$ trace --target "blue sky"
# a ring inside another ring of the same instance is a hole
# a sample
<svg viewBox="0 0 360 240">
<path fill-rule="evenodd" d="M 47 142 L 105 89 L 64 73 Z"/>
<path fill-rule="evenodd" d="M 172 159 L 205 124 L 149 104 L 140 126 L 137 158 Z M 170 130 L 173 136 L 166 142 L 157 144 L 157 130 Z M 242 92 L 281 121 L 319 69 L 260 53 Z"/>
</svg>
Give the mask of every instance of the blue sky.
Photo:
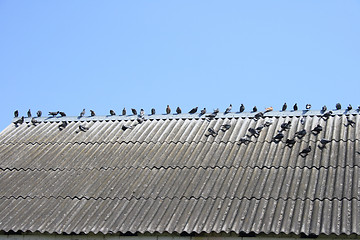
<svg viewBox="0 0 360 240">
<path fill-rule="evenodd" d="M 302 109 L 306 103 L 311 103 L 314 109 L 319 109 L 325 104 L 333 108 L 338 101 L 344 106 L 350 103 L 355 107 L 359 106 L 360 74 L 360 1 L 149 1 L 11 1 L 1 0 L 0 5 L 0 79 L 1 83 L 0 130 L 11 123 L 14 110 L 18 109 L 21 115 L 25 115 L 29 107 L 33 113 L 40 109 L 44 112 L 61 110 L 70 115 L 78 115 L 83 108 L 92 109 L 99 115 L 105 115 L 113 108 L 118 114 L 123 107 L 149 110 L 153 107 L 163 114 L 168 103 L 173 110 L 179 105 L 186 112 L 195 106 L 211 110 L 218 107 L 223 111 L 231 102 L 236 112 L 242 102 L 249 111 L 255 104 L 260 111 L 269 106 L 279 110 L 284 102 L 292 106 L 296 101 Z"/>
</svg>

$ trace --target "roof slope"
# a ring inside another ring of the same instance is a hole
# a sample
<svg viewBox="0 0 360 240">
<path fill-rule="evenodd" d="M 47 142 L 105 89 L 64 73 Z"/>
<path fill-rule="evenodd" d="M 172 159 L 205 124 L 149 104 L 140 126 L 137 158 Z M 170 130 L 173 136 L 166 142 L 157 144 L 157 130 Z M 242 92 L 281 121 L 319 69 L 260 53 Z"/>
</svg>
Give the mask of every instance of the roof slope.
<svg viewBox="0 0 360 240">
<path fill-rule="evenodd" d="M 162 115 L 146 116 L 144 122 L 139 124 L 134 116 L 39 118 L 40 123 L 35 126 L 29 122 L 17 126 L 10 124 L 0 135 L 0 231 L 36 231 L 54 233 L 86 233 L 167 232 L 171 233 L 230 232 L 330 234 L 360 234 L 360 194 L 359 113 L 335 111 L 328 119 L 322 118 L 319 111 L 297 112 L 272 112 L 257 120 L 249 113 L 220 114 L 212 120 L 196 115 Z M 248 128 L 257 128 L 267 122 L 272 124 L 263 128 L 258 137 L 252 136 L 250 143 L 241 143 L 239 139 L 249 134 Z M 291 128 L 283 132 L 285 136 L 278 144 L 272 140 L 283 123 L 291 120 Z M 293 147 L 286 146 L 285 139 L 294 137 L 296 132 L 306 128 L 307 134 L 302 138 L 297 138 Z M 324 129 L 317 135 L 311 132 L 319 123 Z M 332 141 L 323 148 L 319 148 L 322 137 Z M 307 146 L 313 147 L 307 156 L 298 155 Z M 218 131 L 218 135 L 208 135 L 209 126 Z M 219 130 L 223 124 L 232 124 L 229 130 Z M 88 131 L 79 131 L 79 125 L 89 127 Z M 356 123 L 349 127 L 347 117 Z M 123 130 L 123 126 L 131 125 L 132 129 Z"/>
</svg>

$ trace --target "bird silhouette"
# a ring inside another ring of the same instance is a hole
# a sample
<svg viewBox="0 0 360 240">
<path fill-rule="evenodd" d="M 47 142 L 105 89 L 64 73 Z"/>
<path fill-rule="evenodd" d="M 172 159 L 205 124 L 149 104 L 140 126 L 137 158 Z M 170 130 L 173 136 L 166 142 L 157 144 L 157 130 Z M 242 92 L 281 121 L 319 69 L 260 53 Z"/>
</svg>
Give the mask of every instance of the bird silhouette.
<svg viewBox="0 0 360 240">
<path fill-rule="evenodd" d="M 156 114 L 155 108 L 152 108 L 151 110 L 151 114 L 154 115 Z"/>
<path fill-rule="evenodd" d="M 180 107 L 177 107 L 176 109 L 176 113 L 178 114 L 182 114 L 180 113 L 182 112 Z"/>
<path fill-rule="evenodd" d="M 245 108 L 246 107 L 242 104 L 241 103 L 240 109 L 240 113 L 244 112 Z"/>
<path fill-rule="evenodd" d="M 170 114 L 171 113 L 171 109 L 170 109 L 169 105 L 167 105 L 166 112 L 166 114 Z"/>
<path fill-rule="evenodd" d="M 29 118 L 32 117 L 31 110 L 29 109 L 27 113 L 27 115 Z"/>
<path fill-rule="evenodd" d="M 296 102 L 293 107 L 293 110 L 296 111 L 298 110 L 298 107 Z"/>
<path fill-rule="evenodd" d="M 65 117 L 67 115 L 63 112 L 59 112 L 59 114 L 63 117 Z"/>
<path fill-rule="evenodd" d="M 341 109 L 341 105 L 342 104 L 338 103 L 336 105 L 336 110 L 340 110 Z"/>
<path fill-rule="evenodd" d="M 200 114 L 203 115 L 206 113 L 206 108 L 203 108 L 205 109 L 201 110 Z"/>
<path fill-rule="evenodd" d="M 257 107 L 255 105 L 253 108 L 253 112 L 257 112 Z"/>
<path fill-rule="evenodd" d="M 286 122 L 282 123 L 280 127 L 281 127 L 282 131 L 284 131 L 288 129 L 290 129 L 291 125 L 291 121 Z"/>
<path fill-rule="evenodd" d="M 84 110 L 80 113 L 80 117 L 83 117 L 85 114 L 85 109 L 82 109 Z"/>
<path fill-rule="evenodd" d="M 226 107 L 225 114 L 226 114 L 230 112 L 232 108 L 232 104 L 231 103 L 227 109 Z"/>
<path fill-rule="evenodd" d="M 110 110 L 110 115 L 112 116 L 116 115 L 115 111 L 114 110 Z"/>
<path fill-rule="evenodd" d="M 307 146 L 309 147 L 303 149 L 299 154 L 300 155 L 303 157 L 306 157 L 311 151 L 311 146 Z"/>
<path fill-rule="evenodd" d="M 197 112 L 198 108 L 199 107 L 196 107 L 192 109 L 188 112 L 191 114 L 193 114 Z"/>
<path fill-rule="evenodd" d="M 15 110 L 14 112 L 14 116 L 16 119 L 19 115 L 19 114 L 18 110 Z"/>
<path fill-rule="evenodd" d="M 287 106 L 286 102 L 285 102 L 282 107 L 282 111 L 286 111 L 287 107 Z"/>
<path fill-rule="evenodd" d="M 254 128 L 250 128 L 247 130 L 251 133 L 250 137 L 253 136 L 255 136 L 257 138 L 259 136 L 259 132 L 255 129 Z"/>
<path fill-rule="evenodd" d="M 210 128 L 209 126 L 208 131 L 210 134 L 208 135 L 216 136 L 217 134 L 217 133 L 211 126 Z"/>
<path fill-rule="evenodd" d="M 305 108 L 307 109 L 305 110 L 310 110 L 311 108 L 311 104 L 306 104 Z"/>
<path fill-rule="evenodd" d="M 347 108 L 348 111 L 352 110 L 352 105 L 350 103 Z"/>
<path fill-rule="evenodd" d="M 327 108 L 325 104 L 322 108 L 321 112 L 323 113 L 327 111 Z"/>
<path fill-rule="evenodd" d="M 213 114 L 217 115 L 219 112 L 219 108 L 217 108 L 213 110 Z"/>
<path fill-rule="evenodd" d="M 38 110 L 37 113 L 37 117 L 41 117 L 42 115 L 42 111 Z"/>
<path fill-rule="evenodd" d="M 96 115 L 94 111 L 92 110 L 90 110 L 90 113 L 92 117 Z"/>
<path fill-rule="evenodd" d="M 49 112 L 48 116 L 49 115 L 52 115 L 54 118 L 58 113 L 59 115 L 59 111 L 55 112 Z"/>
<path fill-rule="evenodd" d="M 261 112 L 260 112 L 256 114 L 255 113 L 254 120 L 256 121 L 265 115 Z"/>
<path fill-rule="evenodd" d="M 122 111 L 122 115 L 125 116 L 126 114 L 126 108 L 124 107 Z"/>
<path fill-rule="evenodd" d="M 131 109 L 131 110 L 133 114 L 133 115 L 137 115 L 137 110 L 132 108 Z"/>
<path fill-rule="evenodd" d="M 140 112 L 140 117 L 144 117 L 145 114 L 144 109 L 141 109 Z"/>
</svg>

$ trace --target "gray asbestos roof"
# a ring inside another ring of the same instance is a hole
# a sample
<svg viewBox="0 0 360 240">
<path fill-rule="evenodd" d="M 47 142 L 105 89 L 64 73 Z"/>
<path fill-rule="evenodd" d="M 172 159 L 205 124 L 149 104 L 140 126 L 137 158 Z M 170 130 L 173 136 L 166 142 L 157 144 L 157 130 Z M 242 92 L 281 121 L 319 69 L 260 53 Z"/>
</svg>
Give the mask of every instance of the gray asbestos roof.
<svg viewBox="0 0 360 240">
<path fill-rule="evenodd" d="M 25 123 L 17 126 L 10 124 L 0 135 L 0 231 L 22 231 L 58 233 L 123 233 L 130 232 L 209 233 L 230 232 L 330 234 L 360 234 L 360 148 L 359 115 L 357 111 L 349 112 L 336 111 L 328 120 L 322 119 L 319 111 L 297 112 L 269 112 L 256 121 L 253 113 L 240 113 L 220 114 L 212 121 L 197 115 L 162 115 L 146 116 L 144 123 L 138 124 L 135 116 L 39 118 L 40 123 L 35 126 L 27 118 Z M 247 144 L 240 144 L 239 139 L 249 133 L 248 129 L 257 127 L 266 122 L 273 122 Z M 272 141 L 283 122 L 292 121 L 291 129 L 284 131 L 285 138 L 278 144 Z M 302 139 L 298 139 L 292 148 L 285 145 L 285 139 L 294 137 L 295 132 L 306 128 L 307 133 Z M 219 131 L 217 136 L 208 136 L 208 127 L 218 130 L 225 123 L 232 124 L 228 131 Z M 313 149 L 307 156 L 301 157 L 298 153 L 309 145 Z M 317 135 L 310 132 L 319 123 L 324 130 Z M 321 138 L 332 140 L 325 148 L 319 148 Z M 356 123 L 352 126 L 347 126 L 347 117 Z M 79 131 L 79 125 L 89 127 L 88 131 Z M 124 126 L 132 125 L 133 129 L 122 130 Z M 300 123 L 304 115 L 305 124 Z M 61 127 L 64 120 L 68 125 Z"/>
</svg>

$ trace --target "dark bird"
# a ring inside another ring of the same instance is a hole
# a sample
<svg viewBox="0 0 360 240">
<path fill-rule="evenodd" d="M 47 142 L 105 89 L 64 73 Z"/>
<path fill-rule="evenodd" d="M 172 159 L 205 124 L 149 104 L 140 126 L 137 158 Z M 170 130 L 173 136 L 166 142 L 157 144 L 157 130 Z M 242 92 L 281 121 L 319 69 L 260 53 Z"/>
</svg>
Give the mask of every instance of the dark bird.
<svg viewBox="0 0 360 240">
<path fill-rule="evenodd" d="M 301 130 L 295 133 L 296 136 L 301 139 L 302 138 L 307 134 L 305 133 L 307 133 L 305 129 Z"/>
<path fill-rule="evenodd" d="M 139 118 L 138 116 L 137 121 L 139 124 L 143 123 L 144 119 L 140 117 Z"/>
<path fill-rule="evenodd" d="M 355 123 L 356 122 L 352 120 L 348 118 L 350 117 L 347 117 L 347 124 L 343 124 L 347 127 L 349 126 L 354 127 Z"/>
<path fill-rule="evenodd" d="M 59 111 L 55 112 L 49 112 L 48 116 L 49 115 L 52 115 L 54 118 L 58 113 L 59 115 Z"/>
<path fill-rule="evenodd" d="M 41 117 L 42 115 L 42 111 L 38 110 L 37 113 L 37 117 Z"/>
<path fill-rule="evenodd" d="M 263 117 L 264 114 L 261 112 L 260 112 L 256 114 L 255 113 L 254 120 L 256 120 L 256 121 L 262 117 Z"/>
<path fill-rule="evenodd" d="M 126 108 L 124 107 L 122 111 L 122 115 L 125 116 L 126 114 Z"/>
<path fill-rule="evenodd" d="M 229 124 L 225 124 L 221 126 L 222 130 L 225 131 L 231 128 L 231 125 Z"/>
<path fill-rule="evenodd" d="M 182 112 L 180 107 L 177 107 L 176 110 L 177 114 L 181 114 L 181 112 Z"/>
<path fill-rule="evenodd" d="M 84 132 L 85 132 L 90 129 L 88 128 L 90 127 L 87 127 L 83 125 L 79 125 L 79 129 Z"/>
<path fill-rule="evenodd" d="M 128 129 L 132 129 L 132 127 L 130 124 L 129 126 L 123 125 L 122 128 L 122 130 L 126 131 L 124 130 Z"/>
<path fill-rule="evenodd" d="M 193 114 L 197 112 L 198 108 L 199 107 L 196 107 L 192 109 L 188 112 L 191 114 Z"/>
<path fill-rule="evenodd" d="M 16 119 L 19 115 L 19 114 L 18 110 L 15 110 L 14 112 L 14 116 Z"/>
<path fill-rule="evenodd" d="M 324 113 L 327 111 L 327 108 L 325 104 L 322 108 L 321 112 Z"/>
<path fill-rule="evenodd" d="M 293 107 L 293 110 L 296 111 L 298 110 L 298 107 L 296 102 Z"/>
<path fill-rule="evenodd" d="M 27 113 L 28 118 L 29 117 L 32 117 L 31 110 L 29 109 Z"/>
<path fill-rule="evenodd" d="M 151 114 L 154 115 L 156 114 L 155 108 L 152 108 L 151 110 Z"/>
<path fill-rule="evenodd" d="M 84 110 L 80 113 L 80 117 L 83 117 L 85 114 L 85 109 L 82 109 Z"/>
<path fill-rule="evenodd" d="M 284 134 L 282 132 L 278 132 L 278 134 L 273 137 L 273 141 L 276 142 L 280 142 L 283 137 L 284 139 Z"/>
<path fill-rule="evenodd" d="M 338 103 L 336 105 L 336 110 L 340 110 L 341 109 L 341 105 L 342 104 Z"/>
<path fill-rule="evenodd" d="M 203 115 L 206 113 L 206 108 L 203 108 L 205 109 L 201 110 L 200 114 Z"/>
<path fill-rule="evenodd" d="M 300 155 L 303 157 L 306 157 L 311 151 L 311 146 L 308 146 L 308 147 L 302 150 L 299 154 Z"/>
<path fill-rule="evenodd" d="M 211 133 L 209 134 L 214 136 L 217 135 L 216 131 L 211 127 L 209 127 L 208 130 L 208 132 Z"/>
<path fill-rule="evenodd" d="M 232 108 L 232 104 L 230 104 L 228 108 L 227 107 L 224 113 L 226 114 L 230 112 Z"/>
<path fill-rule="evenodd" d="M 320 141 L 321 144 L 324 145 L 325 145 L 331 142 L 331 140 L 326 139 L 322 138 Z"/>
<path fill-rule="evenodd" d="M 306 104 L 306 110 L 310 110 L 311 108 L 311 104 Z"/>
<path fill-rule="evenodd" d="M 358 113 L 360 110 L 360 104 L 357 109 Z"/>
<path fill-rule="evenodd" d="M 90 112 L 91 116 L 95 116 L 96 115 L 94 111 L 92 110 L 90 110 Z"/>
<path fill-rule="evenodd" d="M 140 117 L 144 117 L 145 114 L 144 109 L 141 109 L 140 112 Z"/>
<path fill-rule="evenodd" d="M 287 107 L 286 101 L 282 107 L 282 111 L 286 111 Z"/>
<path fill-rule="evenodd" d="M 325 113 L 320 117 L 323 118 L 324 120 L 328 120 L 328 119 L 331 115 L 333 112 L 331 111 L 329 111 Z"/>
<path fill-rule="evenodd" d="M 131 109 L 131 110 L 133 114 L 133 115 L 137 115 L 137 110 L 132 108 Z"/>
<path fill-rule="evenodd" d="M 216 115 L 219 113 L 219 108 L 217 108 L 213 110 L 213 114 Z"/>
<path fill-rule="evenodd" d="M 65 121 L 62 121 L 62 122 L 58 127 L 61 132 L 63 129 L 65 129 L 65 127 L 69 124 Z"/>
<path fill-rule="evenodd" d="M 31 121 L 32 124 L 36 126 L 37 123 L 40 123 L 34 118 L 32 118 Z"/>
<path fill-rule="evenodd" d="M 257 107 L 255 105 L 253 108 L 253 112 L 257 112 Z"/>
<path fill-rule="evenodd" d="M 255 129 L 254 128 L 250 128 L 247 130 L 251 133 L 250 137 L 253 136 L 258 137 L 259 136 L 259 132 Z"/>
<path fill-rule="evenodd" d="M 287 139 L 286 142 L 286 146 L 290 147 L 291 149 L 293 146 L 296 142 L 296 140 L 294 139 Z"/>
<path fill-rule="evenodd" d="M 171 109 L 170 109 L 169 105 L 167 105 L 166 112 L 166 114 L 170 114 L 171 113 Z"/>
<path fill-rule="evenodd" d="M 246 107 L 242 104 L 241 103 L 240 109 L 240 113 L 244 112 L 245 108 Z"/>
<path fill-rule="evenodd" d="M 281 127 L 282 131 L 284 131 L 288 129 L 290 129 L 291 125 L 291 121 L 286 122 L 282 123 L 280 127 Z"/>
<path fill-rule="evenodd" d="M 252 141 L 246 136 L 245 137 L 241 137 L 239 140 L 239 144 L 245 144 L 246 145 L 250 142 Z"/>
<path fill-rule="evenodd" d="M 17 126 L 19 124 L 23 124 L 24 122 L 24 116 L 22 116 L 22 117 L 13 123 Z"/>
<path fill-rule="evenodd" d="M 315 135 L 318 135 L 323 129 L 321 125 L 318 124 L 315 128 L 310 131 Z"/>
<path fill-rule="evenodd" d="M 114 110 L 110 110 L 110 115 L 112 116 L 116 115 L 115 111 Z"/>
<path fill-rule="evenodd" d="M 347 108 L 348 111 L 352 110 L 352 105 L 350 103 Z"/>
<path fill-rule="evenodd" d="M 67 115 L 63 112 L 59 112 L 59 114 L 63 117 L 65 117 Z"/>
</svg>

